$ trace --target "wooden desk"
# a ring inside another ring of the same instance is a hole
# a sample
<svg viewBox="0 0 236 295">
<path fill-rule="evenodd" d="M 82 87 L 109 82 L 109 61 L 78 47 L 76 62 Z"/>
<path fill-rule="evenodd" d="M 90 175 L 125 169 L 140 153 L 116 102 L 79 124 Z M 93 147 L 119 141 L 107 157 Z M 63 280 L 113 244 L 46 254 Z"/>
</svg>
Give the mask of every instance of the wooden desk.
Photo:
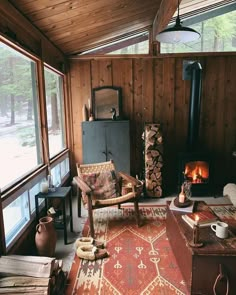
<svg viewBox="0 0 236 295">
<path fill-rule="evenodd" d="M 41 193 L 41 192 L 36 195 L 35 196 L 36 219 L 38 222 L 39 218 L 39 208 L 38 199 L 41 198 L 45 199 L 46 205 L 46 209 L 48 209 L 47 200 L 50 199 L 57 198 L 61 200 L 62 202 L 63 210 L 62 208 L 63 222 L 60 226 L 55 225 L 56 229 L 63 229 L 64 231 L 64 243 L 68 245 L 67 236 L 67 226 L 69 222 L 70 224 L 70 229 L 72 233 L 73 231 L 72 202 L 72 194 L 71 187 L 59 187 L 57 188 L 56 188 L 55 192 Z M 67 215 L 66 210 L 66 205 L 67 199 L 69 202 L 69 215 Z"/>
<path fill-rule="evenodd" d="M 189 243 L 192 239 L 193 234 L 192 232 L 192 228 L 183 221 L 181 215 L 186 213 L 170 210 L 169 207 L 170 202 L 167 202 L 167 209 L 166 232 L 172 249 L 189 291 L 191 295 L 209 295 L 213 294 L 213 287 L 220 270 L 220 265 L 222 266 L 229 279 L 229 295 L 234 295 L 236 291 L 236 240 L 232 244 L 232 234 L 230 239 L 224 239 L 222 240 L 216 237 L 213 231 L 209 227 L 205 228 L 200 228 L 200 241 L 204 243 L 204 246 L 200 248 L 194 248 L 190 247 Z M 223 280 L 217 283 L 217 294 L 226 294 L 226 279 L 221 279 Z M 195 211 L 204 210 L 204 202 L 198 202 Z"/>
</svg>

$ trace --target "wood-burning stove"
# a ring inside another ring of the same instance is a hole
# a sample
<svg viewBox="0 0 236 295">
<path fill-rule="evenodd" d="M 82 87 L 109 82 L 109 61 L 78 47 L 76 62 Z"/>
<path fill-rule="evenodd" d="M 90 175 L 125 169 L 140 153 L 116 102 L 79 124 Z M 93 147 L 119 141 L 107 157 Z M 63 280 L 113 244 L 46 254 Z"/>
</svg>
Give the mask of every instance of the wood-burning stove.
<svg viewBox="0 0 236 295">
<path fill-rule="evenodd" d="M 211 172 L 211 160 L 210 155 L 206 152 L 183 152 L 179 154 L 178 181 L 179 187 L 184 181 L 188 181 L 192 183 L 191 190 L 193 196 L 201 196 L 209 194 L 210 190 L 211 178 L 210 180 Z"/>
<path fill-rule="evenodd" d="M 192 186 L 191 188 L 193 196 L 200 196 L 208 194 L 210 190 L 211 165 L 211 161 L 210 154 L 204 151 L 202 146 L 200 146 L 199 141 L 200 110 L 201 106 L 201 95 L 202 73 L 202 68 L 200 62 L 191 62 L 188 66 L 191 76 L 191 83 L 190 100 L 189 113 L 188 134 L 187 138 L 186 151 L 179 153 L 178 178 L 178 187 L 179 191 L 183 182 L 187 180 L 187 181 L 191 182 Z"/>
</svg>

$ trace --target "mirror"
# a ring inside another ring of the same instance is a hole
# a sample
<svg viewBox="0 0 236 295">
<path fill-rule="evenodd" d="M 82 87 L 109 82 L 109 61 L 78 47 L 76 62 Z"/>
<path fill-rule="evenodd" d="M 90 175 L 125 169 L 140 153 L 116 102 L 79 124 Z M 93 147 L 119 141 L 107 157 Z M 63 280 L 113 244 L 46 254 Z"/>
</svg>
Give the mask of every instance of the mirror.
<svg viewBox="0 0 236 295">
<path fill-rule="evenodd" d="M 106 120 L 114 118 L 115 119 L 119 117 L 121 117 L 121 87 L 109 86 L 104 86 L 102 87 L 93 88 L 92 91 L 92 110 L 95 117 L 95 120 Z M 112 111 L 113 108 L 113 113 Z M 115 117 L 114 115 L 115 112 Z"/>
</svg>

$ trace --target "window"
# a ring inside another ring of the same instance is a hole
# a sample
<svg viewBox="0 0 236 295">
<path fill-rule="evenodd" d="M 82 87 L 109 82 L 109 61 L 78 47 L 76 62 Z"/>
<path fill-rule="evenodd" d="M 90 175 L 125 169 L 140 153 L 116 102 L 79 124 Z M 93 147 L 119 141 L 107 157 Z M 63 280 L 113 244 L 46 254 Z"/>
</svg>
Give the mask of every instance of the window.
<svg viewBox="0 0 236 295">
<path fill-rule="evenodd" d="M 107 54 L 113 54 L 111 55 L 118 54 L 148 54 L 149 52 L 149 32 L 147 31 L 143 31 L 145 32 L 140 32 L 133 35 L 129 36 L 128 35 L 118 40 L 110 42 L 109 44 L 102 45 L 98 47 L 82 52 L 78 55 L 98 54 L 102 55 Z"/>
<path fill-rule="evenodd" d="M 4 228 L 5 232 L 6 246 L 8 246 L 19 232 L 22 230 L 29 220 L 30 219 L 29 208 L 28 196 L 28 192 L 26 191 L 17 198 L 7 206 L 3 209 Z"/>
<path fill-rule="evenodd" d="M 167 44 L 161 43 L 161 53 L 172 53 L 195 52 L 215 52 L 236 51 L 236 21 L 235 23 L 236 15 L 236 11 L 232 11 L 206 20 L 196 24 L 190 26 L 201 34 L 201 38 L 196 41 L 183 44 Z"/>
<path fill-rule="evenodd" d="M 53 185 L 57 187 L 59 186 L 68 178 L 70 169 L 69 168 L 69 157 L 67 152 L 65 155 L 61 157 L 50 166 L 52 166 L 51 173 Z"/>
<path fill-rule="evenodd" d="M 11 47 L 0 41 L 0 164 L 0 186 L 2 190 L 27 174 L 43 162 L 42 157 L 40 139 L 38 98 L 36 69 L 37 65 L 35 61 L 11 48 Z"/>
<path fill-rule="evenodd" d="M 40 126 L 45 123 L 40 115 L 38 94 L 37 67 L 38 60 L 31 55 L 11 44 L 0 36 L 0 164 L 0 188 L 3 193 L 1 196 L 2 207 L 3 225 L 0 229 L 4 251 L 8 251 L 35 218 L 35 195 L 40 191 L 41 183 L 47 179 L 47 168 L 44 164 L 48 160 L 46 154 L 43 160 L 42 147 L 44 143 L 41 132 Z M 51 171 L 57 186 L 62 185 L 69 178 L 69 159 L 68 150 L 65 150 L 64 105 L 63 88 L 63 75 L 58 74 L 57 72 L 45 67 L 45 86 L 46 92 L 45 103 L 47 114 L 49 151 L 49 155 L 51 159 Z M 45 206 L 45 202 L 42 198 L 39 203 L 41 209 Z"/>
<path fill-rule="evenodd" d="M 44 169 L 39 173 L 37 174 L 28 182 L 17 191 L 16 191 L 8 198 L 4 199 L 2 203 L 3 211 L 3 219 L 5 235 L 5 239 L 6 247 L 9 248 L 10 246 L 20 235 L 27 227 L 27 226 L 34 217 L 35 219 L 35 196 L 40 190 L 40 186 L 42 182 L 46 180 L 46 172 Z M 40 199 L 39 203 L 41 209 L 45 204 L 44 199 Z"/>
<path fill-rule="evenodd" d="M 47 118 L 48 128 L 49 150 L 49 154 L 50 158 L 51 158 L 63 150 L 66 146 L 65 140 L 64 117 L 64 108 L 63 85 L 63 77 L 60 75 L 45 67 L 45 78 L 46 98 Z"/>
<path fill-rule="evenodd" d="M 41 184 L 42 182 L 46 182 L 46 177 L 45 177 L 38 182 L 31 188 L 30 187 L 29 194 L 30 208 L 30 212 L 32 215 L 35 211 L 35 195 L 39 193 L 41 188 Z M 39 206 L 42 203 L 44 203 L 44 199 L 39 199 Z"/>
<path fill-rule="evenodd" d="M 109 54 L 148 54 L 149 50 L 149 40 L 145 40 L 145 41 L 135 43 L 135 44 L 127 46 L 122 48 L 108 53 Z"/>
</svg>

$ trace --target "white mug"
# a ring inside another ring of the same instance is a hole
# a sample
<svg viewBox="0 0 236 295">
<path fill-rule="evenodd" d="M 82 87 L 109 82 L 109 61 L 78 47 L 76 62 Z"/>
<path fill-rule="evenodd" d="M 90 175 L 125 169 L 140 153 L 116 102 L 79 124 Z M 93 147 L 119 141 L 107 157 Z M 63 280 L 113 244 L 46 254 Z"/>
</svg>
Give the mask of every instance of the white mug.
<svg viewBox="0 0 236 295">
<path fill-rule="evenodd" d="M 215 232 L 216 236 L 223 239 L 228 237 L 228 224 L 224 222 L 219 222 L 219 221 L 216 223 L 211 225 L 211 229 Z"/>
</svg>

